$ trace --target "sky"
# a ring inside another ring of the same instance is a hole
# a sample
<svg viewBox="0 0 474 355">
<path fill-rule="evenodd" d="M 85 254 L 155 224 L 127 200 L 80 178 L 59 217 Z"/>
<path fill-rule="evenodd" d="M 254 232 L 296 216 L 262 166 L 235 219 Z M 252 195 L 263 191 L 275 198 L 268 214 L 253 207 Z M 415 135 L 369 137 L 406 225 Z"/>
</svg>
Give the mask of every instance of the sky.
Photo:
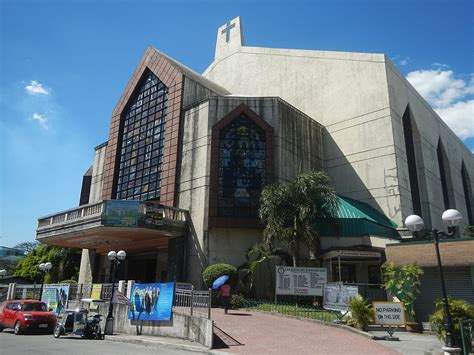
<svg viewBox="0 0 474 355">
<path fill-rule="evenodd" d="M 298 1 L 269 0 L 227 1 L 143 0 L 47 1 L 0 0 L 0 245 L 11 246 L 24 241 L 34 241 L 38 217 L 78 206 L 82 176 L 93 161 L 94 147 L 106 141 L 112 111 L 147 46 L 151 45 L 200 73 L 213 61 L 217 28 L 236 16 L 241 16 L 246 46 L 385 53 L 473 152 L 474 144 L 474 2 L 454 0 L 364 0 Z"/>
</svg>

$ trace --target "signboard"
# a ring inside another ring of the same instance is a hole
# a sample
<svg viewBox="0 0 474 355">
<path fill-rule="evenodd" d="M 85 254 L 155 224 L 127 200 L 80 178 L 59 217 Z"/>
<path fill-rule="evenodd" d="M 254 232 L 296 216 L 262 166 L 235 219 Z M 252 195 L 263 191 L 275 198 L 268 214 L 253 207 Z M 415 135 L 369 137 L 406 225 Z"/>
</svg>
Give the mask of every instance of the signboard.
<svg viewBox="0 0 474 355">
<path fill-rule="evenodd" d="M 373 302 L 374 316 L 375 324 L 396 326 L 401 325 L 405 325 L 405 315 L 404 306 L 402 302 Z"/>
<path fill-rule="evenodd" d="M 341 283 L 332 283 L 324 286 L 323 308 L 328 310 L 341 311 L 345 312 L 348 308 L 348 303 L 351 298 L 355 297 L 358 293 L 358 286 L 346 286 Z"/>
<path fill-rule="evenodd" d="M 164 210 L 163 207 L 157 204 L 152 203 L 148 202 L 147 204 L 146 202 L 146 207 L 144 224 L 146 228 L 161 228 L 163 225 Z"/>
<path fill-rule="evenodd" d="M 171 317 L 174 293 L 174 285 L 173 281 L 168 283 L 134 284 L 131 294 L 131 304 L 128 313 L 128 319 L 135 320 L 170 320 Z"/>
<path fill-rule="evenodd" d="M 43 286 L 43 291 L 41 297 L 42 302 L 46 303 L 48 309 L 52 309 L 52 311 L 58 315 L 66 309 L 68 299 L 69 291 L 69 284 L 47 284 Z"/>
<path fill-rule="evenodd" d="M 115 304 L 120 304 L 131 305 L 131 300 L 127 298 L 124 294 L 117 290 L 118 291 L 115 291 L 112 299 L 112 303 Z"/>
<path fill-rule="evenodd" d="M 318 296 L 323 296 L 323 287 L 327 282 L 327 270 L 323 268 L 295 267 L 281 266 L 276 266 L 276 295 L 295 295 Z"/>
<path fill-rule="evenodd" d="M 139 201 L 108 200 L 105 204 L 104 221 L 104 225 L 112 226 L 135 227 L 139 224 L 138 223 Z"/>
<path fill-rule="evenodd" d="M 102 284 L 92 284 L 91 296 L 90 297 L 91 299 L 95 299 L 97 300 L 101 299 L 102 288 Z"/>
</svg>

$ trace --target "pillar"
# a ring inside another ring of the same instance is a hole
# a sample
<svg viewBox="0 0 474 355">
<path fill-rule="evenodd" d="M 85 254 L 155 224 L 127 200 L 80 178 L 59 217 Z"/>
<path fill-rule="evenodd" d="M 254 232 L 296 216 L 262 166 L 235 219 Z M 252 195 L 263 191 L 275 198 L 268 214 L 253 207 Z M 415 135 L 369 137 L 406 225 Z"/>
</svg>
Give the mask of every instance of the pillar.
<svg viewBox="0 0 474 355">
<path fill-rule="evenodd" d="M 78 284 L 92 284 L 93 280 L 94 263 L 95 257 L 95 250 L 91 249 L 83 249 L 82 252 Z"/>
</svg>

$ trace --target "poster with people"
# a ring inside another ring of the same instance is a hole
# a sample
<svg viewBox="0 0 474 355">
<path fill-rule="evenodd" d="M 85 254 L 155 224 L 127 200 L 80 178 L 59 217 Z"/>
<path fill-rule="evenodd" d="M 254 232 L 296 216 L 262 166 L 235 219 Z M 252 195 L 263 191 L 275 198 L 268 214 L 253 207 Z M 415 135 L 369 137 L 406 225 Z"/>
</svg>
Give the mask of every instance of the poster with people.
<svg viewBox="0 0 474 355">
<path fill-rule="evenodd" d="M 174 285 L 173 281 L 168 283 L 161 283 L 139 284 L 134 284 L 131 294 L 131 304 L 128 313 L 128 319 L 135 320 L 170 320 L 171 318 L 172 309 L 174 294 Z"/>
<path fill-rule="evenodd" d="M 48 309 L 50 309 L 58 315 L 63 312 L 66 308 L 68 299 L 69 291 L 69 284 L 47 284 L 43 286 L 43 291 L 41 297 L 42 302 L 46 303 Z"/>
</svg>

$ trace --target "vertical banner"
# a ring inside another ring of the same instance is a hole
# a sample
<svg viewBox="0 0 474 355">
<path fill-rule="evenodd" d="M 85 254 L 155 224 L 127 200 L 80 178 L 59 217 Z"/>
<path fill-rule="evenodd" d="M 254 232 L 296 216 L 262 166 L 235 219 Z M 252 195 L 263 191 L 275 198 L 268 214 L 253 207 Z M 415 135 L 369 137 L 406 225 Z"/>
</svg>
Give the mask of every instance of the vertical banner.
<svg viewBox="0 0 474 355">
<path fill-rule="evenodd" d="M 128 319 L 135 320 L 170 320 L 171 318 L 174 293 L 174 282 L 168 283 L 134 284 L 131 294 L 131 304 L 128 313 Z"/>
<path fill-rule="evenodd" d="M 43 286 L 43 290 L 41 298 L 42 302 L 46 303 L 48 309 L 52 309 L 52 311 L 58 315 L 66 309 L 69 293 L 69 284 L 47 284 Z"/>
</svg>

